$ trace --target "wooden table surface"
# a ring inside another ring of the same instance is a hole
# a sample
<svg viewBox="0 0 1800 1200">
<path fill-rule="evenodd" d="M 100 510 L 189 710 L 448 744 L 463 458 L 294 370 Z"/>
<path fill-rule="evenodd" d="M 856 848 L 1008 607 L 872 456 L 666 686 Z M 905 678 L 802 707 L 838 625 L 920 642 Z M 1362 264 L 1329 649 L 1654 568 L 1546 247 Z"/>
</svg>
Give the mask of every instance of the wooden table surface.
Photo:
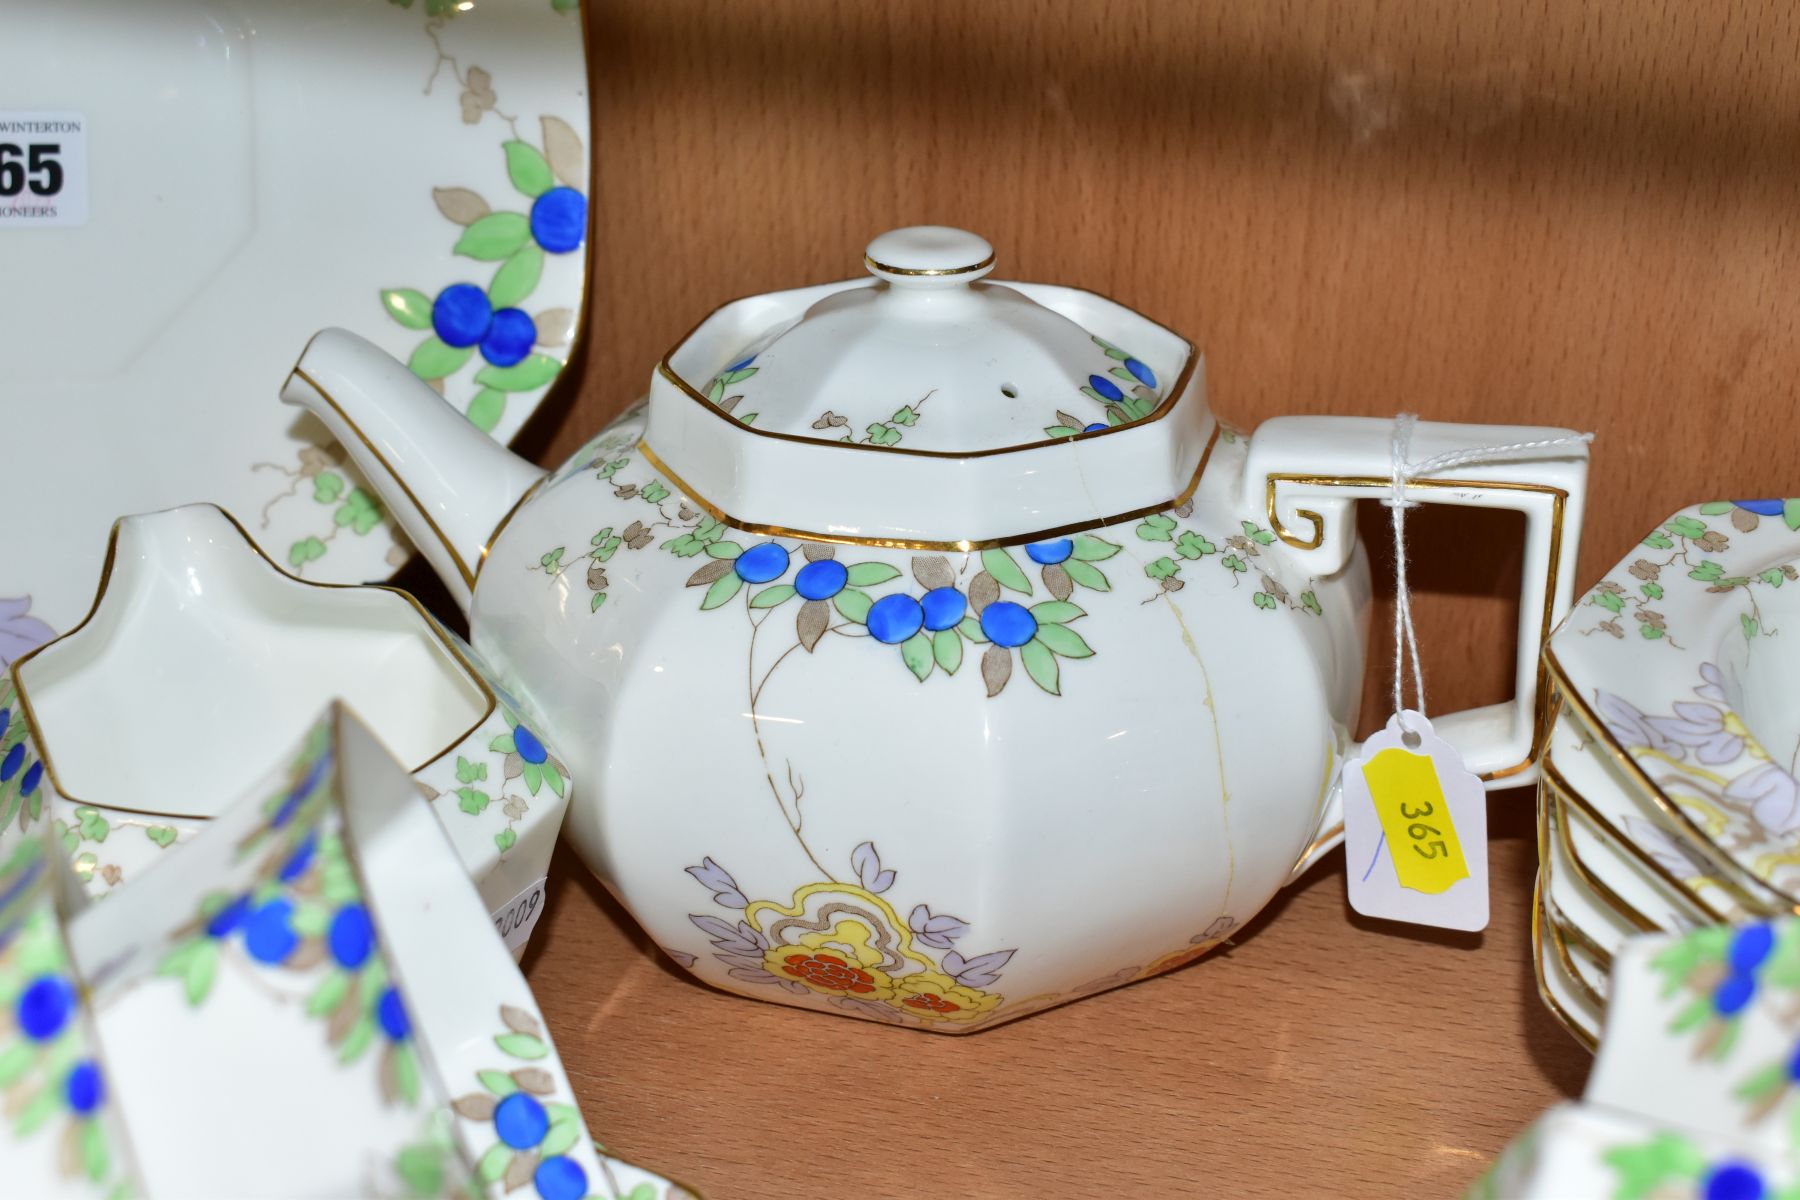
<svg viewBox="0 0 1800 1200">
<path fill-rule="evenodd" d="M 585 0 L 597 159 L 591 301 L 578 358 L 521 443 L 545 465 L 558 462 L 645 388 L 653 363 L 701 315 L 734 296 L 855 275 L 866 240 L 891 225 L 938 221 L 979 230 L 998 247 L 1000 276 L 1074 284 L 1110 294 L 1186 334 L 1207 351 L 1210 398 L 1221 413 L 1246 426 L 1287 411 L 1579 425 L 1598 432 L 1582 587 L 1674 509 L 1719 494 L 1794 494 L 1800 427 L 1792 419 L 1800 370 L 1800 170 L 1800 24 L 1779 0 L 1576 2 L 1485 0 L 983 0 L 827 4 L 819 0 Z M 1375 927 L 1348 914 L 1337 855 L 1284 894 L 1227 950 L 1181 971 L 965 1039 L 936 1038 L 717 995 L 666 965 L 565 848 L 527 968 L 593 1125 L 617 1152 L 688 1181 L 715 1200 L 743 1197 L 1444 1196 L 1458 1192 L 1543 1106 L 1579 1091 L 1587 1058 L 1538 1004 L 1529 967 L 1530 795 L 1494 796 L 1494 921 L 1481 937 L 1434 937 Z M 1425 511 L 1415 520 L 1415 584 L 1435 710 L 1501 700 L 1509 689 L 1519 533 L 1509 518 Z M 1375 648 L 1364 724 L 1379 723 L 1385 653 Z"/>
<path fill-rule="evenodd" d="M 1228 948 L 1172 973 L 964 1038 L 943 1037 L 777 1006 L 712 991 L 665 961 L 566 848 L 558 852 L 546 911 L 525 964 L 589 1123 L 614 1153 L 682 1180 L 711 1200 L 921 1197 L 1054 1200 L 1101 1197 L 1228 1196 L 1454 1197 L 1545 1106 L 1579 1093 L 1590 1058 L 1540 1005 L 1530 967 L 1530 889 L 1535 867 L 1530 790 L 1495 795 L 1493 921 L 1482 935 L 1415 933 L 1365 920 L 1347 910 L 1341 854 L 1334 854 L 1274 901 Z"/>
</svg>

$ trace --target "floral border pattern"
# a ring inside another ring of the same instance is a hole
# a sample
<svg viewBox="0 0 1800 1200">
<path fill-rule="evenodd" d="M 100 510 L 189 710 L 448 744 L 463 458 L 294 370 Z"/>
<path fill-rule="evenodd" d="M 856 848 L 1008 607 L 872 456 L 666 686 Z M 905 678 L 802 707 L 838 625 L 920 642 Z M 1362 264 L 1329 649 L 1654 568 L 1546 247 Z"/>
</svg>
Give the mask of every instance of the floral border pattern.
<svg viewBox="0 0 1800 1200">
<path fill-rule="evenodd" d="M 578 1200 L 588 1194 L 587 1172 L 568 1152 L 582 1140 L 584 1126 L 577 1107 L 567 1100 L 551 1100 L 558 1090 L 554 1074 L 535 1064 L 553 1053 L 540 1021 L 529 1011 L 503 1004 L 498 1015 L 506 1031 L 493 1036 L 494 1045 L 517 1065 L 480 1070 L 475 1074 L 481 1090 L 463 1094 L 452 1101 L 453 1112 L 495 1140 L 477 1161 L 476 1176 L 481 1185 L 499 1184 L 507 1194 L 531 1184 L 540 1200 Z"/>
</svg>

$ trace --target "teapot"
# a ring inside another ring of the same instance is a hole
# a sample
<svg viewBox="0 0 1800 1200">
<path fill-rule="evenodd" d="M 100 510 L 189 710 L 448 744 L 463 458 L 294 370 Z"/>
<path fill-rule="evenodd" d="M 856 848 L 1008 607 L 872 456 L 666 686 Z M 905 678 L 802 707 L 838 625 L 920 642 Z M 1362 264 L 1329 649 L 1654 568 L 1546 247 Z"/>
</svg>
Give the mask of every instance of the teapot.
<svg viewBox="0 0 1800 1200">
<path fill-rule="evenodd" d="M 1122 304 L 1068 286 L 990 281 L 994 250 L 974 233 L 929 225 L 884 233 L 867 247 L 865 278 L 756 296 L 717 308 L 660 361 L 644 400 L 549 474 L 501 449 L 389 356 L 341 329 L 314 336 L 281 393 L 325 422 L 468 613 L 475 647 L 546 721 L 578 784 L 565 827 L 579 853 L 667 954 L 707 984 L 746 996 L 944 1033 L 966 1033 L 1180 966 L 1225 941 L 1343 836 L 1337 770 L 1354 751 L 1371 586 L 1350 506 L 1392 492 L 1391 422 L 1363 417 L 1278 417 L 1250 436 L 1213 416 L 1196 347 Z M 1432 720 L 1491 789 L 1531 781 L 1539 726 L 1538 648 L 1569 604 L 1587 467 L 1579 445 L 1485 462 L 1407 484 L 1408 501 L 1519 510 L 1526 522 L 1513 700 Z M 1565 436 L 1564 430 L 1420 422 L 1414 456 Z"/>
</svg>

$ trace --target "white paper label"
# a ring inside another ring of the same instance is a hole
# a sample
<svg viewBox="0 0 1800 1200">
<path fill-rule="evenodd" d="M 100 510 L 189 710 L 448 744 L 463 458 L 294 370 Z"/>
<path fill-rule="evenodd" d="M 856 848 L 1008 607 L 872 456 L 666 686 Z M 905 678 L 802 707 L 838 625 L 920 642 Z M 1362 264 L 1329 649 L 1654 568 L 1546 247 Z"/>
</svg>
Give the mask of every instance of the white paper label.
<svg viewBox="0 0 1800 1200">
<path fill-rule="evenodd" d="M 0 228 L 22 228 L 83 225 L 88 219 L 87 120 L 82 113 L 0 111 Z"/>
<path fill-rule="evenodd" d="M 1435 734 L 1428 719 L 1409 710 L 1405 722 L 1417 739 L 1409 744 L 1396 716 L 1343 767 L 1342 783 L 1349 899 L 1353 909 L 1367 916 L 1468 931 L 1483 930 L 1489 918 L 1486 792 L 1480 780 L 1464 766 L 1457 751 Z"/>
<path fill-rule="evenodd" d="M 494 912 L 492 916 L 495 927 L 509 950 L 517 954 L 528 941 L 544 908 L 546 877 L 541 877 Z"/>
</svg>

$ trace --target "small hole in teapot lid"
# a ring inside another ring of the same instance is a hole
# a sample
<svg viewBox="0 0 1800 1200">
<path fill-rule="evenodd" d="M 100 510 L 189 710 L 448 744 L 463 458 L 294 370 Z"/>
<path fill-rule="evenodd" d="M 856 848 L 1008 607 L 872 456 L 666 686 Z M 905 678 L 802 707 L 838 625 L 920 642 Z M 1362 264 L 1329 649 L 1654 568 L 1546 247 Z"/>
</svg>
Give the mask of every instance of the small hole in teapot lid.
<svg viewBox="0 0 1800 1200">
<path fill-rule="evenodd" d="M 1017 398 L 1018 394 L 1018 389 L 1010 382 L 1001 384 L 1000 390 L 1005 397 L 1012 398 Z"/>
</svg>

